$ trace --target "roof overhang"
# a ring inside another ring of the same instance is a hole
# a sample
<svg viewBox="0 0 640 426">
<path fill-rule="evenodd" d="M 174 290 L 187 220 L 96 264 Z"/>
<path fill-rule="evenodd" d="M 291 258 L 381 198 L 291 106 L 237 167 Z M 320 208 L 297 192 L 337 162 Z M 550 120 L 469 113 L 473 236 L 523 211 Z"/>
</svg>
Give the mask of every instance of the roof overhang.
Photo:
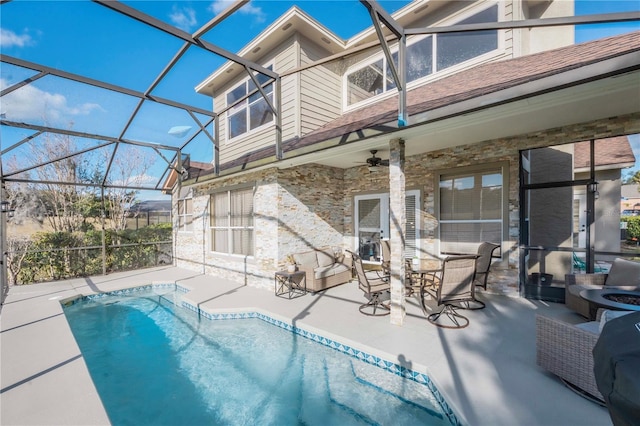
<svg viewBox="0 0 640 426">
<path fill-rule="evenodd" d="M 381 152 L 388 148 L 389 140 L 396 138 L 405 139 L 406 155 L 414 155 L 436 150 L 512 136 L 622 115 L 640 112 L 640 56 L 635 52 L 597 63 L 457 103 L 413 115 L 410 126 L 398 129 L 396 120 L 378 124 L 349 135 L 333 138 L 311 146 L 286 152 L 286 159 L 278 163 L 278 167 L 289 167 L 312 162 L 343 168 L 353 167 L 354 162 L 366 160 L 369 149 L 377 149 Z"/>
</svg>

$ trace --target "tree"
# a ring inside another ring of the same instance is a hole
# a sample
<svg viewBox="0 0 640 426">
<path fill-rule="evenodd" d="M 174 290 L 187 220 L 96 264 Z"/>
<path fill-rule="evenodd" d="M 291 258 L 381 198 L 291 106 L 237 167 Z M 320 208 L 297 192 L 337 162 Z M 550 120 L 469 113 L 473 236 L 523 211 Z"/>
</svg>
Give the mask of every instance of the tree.
<svg viewBox="0 0 640 426">
<path fill-rule="evenodd" d="M 9 274 L 8 279 L 10 285 L 18 285 L 19 275 L 22 269 L 22 264 L 32 244 L 32 240 L 27 237 L 21 236 L 15 237 L 8 237 L 6 251 L 7 249 L 7 270 Z"/>
<path fill-rule="evenodd" d="M 105 193 L 105 202 L 106 208 L 109 212 L 108 216 L 109 228 L 119 232 L 126 228 L 126 213 L 135 202 L 139 191 L 130 189 L 130 187 L 140 187 L 147 183 L 149 178 L 147 174 L 153 162 L 153 156 L 151 152 L 142 150 L 138 147 L 132 146 L 127 146 L 121 154 L 114 156 L 106 181 L 109 184 L 114 186 L 106 188 Z"/>
<path fill-rule="evenodd" d="M 40 165 L 27 174 L 26 178 L 32 178 L 35 182 L 30 186 L 38 196 L 41 211 L 44 211 L 44 216 L 55 232 L 73 232 L 79 230 L 83 222 L 83 218 L 78 209 L 78 203 L 85 195 L 84 187 L 73 184 L 82 183 L 79 177 L 86 173 L 85 169 L 92 167 L 87 155 L 74 155 L 77 149 L 74 139 L 68 135 L 45 133 L 41 139 L 29 141 L 30 153 L 30 160 L 33 165 Z"/>
</svg>

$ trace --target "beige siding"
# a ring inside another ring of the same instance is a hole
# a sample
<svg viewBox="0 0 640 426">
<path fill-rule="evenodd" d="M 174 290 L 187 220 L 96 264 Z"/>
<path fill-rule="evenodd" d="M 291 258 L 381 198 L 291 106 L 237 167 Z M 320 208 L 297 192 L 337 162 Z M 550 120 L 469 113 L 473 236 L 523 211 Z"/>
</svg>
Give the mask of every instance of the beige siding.
<svg viewBox="0 0 640 426">
<path fill-rule="evenodd" d="M 342 99 L 341 76 L 333 72 L 325 66 L 316 66 L 308 69 L 300 73 L 300 115 L 301 137 L 340 116 Z M 323 49 L 305 38 L 301 38 L 301 65 L 305 65 L 328 55 Z"/>
<path fill-rule="evenodd" d="M 298 102 L 298 79 L 297 74 L 295 74 L 281 79 L 282 120 L 282 140 L 285 141 L 294 137 L 298 134 L 297 116 Z M 286 45 L 286 49 L 282 49 L 276 57 L 276 71 L 282 72 L 299 67 L 299 47 L 297 37 L 294 36 L 287 40 Z"/>
<path fill-rule="evenodd" d="M 221 164 L 240 158 L 248 153 L 267 147 L 275 145 L 276 136 L 275 125 L 275 118 L 273 124 L 251 131 L 244 135 L 231 140 L 227 140 L 227 113 L 221 115 L 219 124 L 220 150 L 220 160 Z M 283 141 L 295 136 L 297 131 L 295 119 L 295 114 L 297 103 L 296 77 L 282 78 L 282 113 Z M 275 71 L 280 72 L 297 67 L 297 44 L 293 36 L 278 48 L 265 54 L 263 58 L 256 62 L 267 65 L 272 63 Z M 217 91 L 214 104 L 216 112 L 226 109 L 226 92 L 247 78 L 244 73 Z"/>
</svg>

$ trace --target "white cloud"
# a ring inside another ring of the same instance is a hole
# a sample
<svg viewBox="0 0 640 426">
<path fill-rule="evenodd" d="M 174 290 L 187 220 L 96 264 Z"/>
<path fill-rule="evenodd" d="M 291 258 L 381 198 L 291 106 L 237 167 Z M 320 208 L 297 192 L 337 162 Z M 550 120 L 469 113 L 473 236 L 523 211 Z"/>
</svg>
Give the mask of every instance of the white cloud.
<svg viewBox="0 0 640 426">
<path fill-rule="evenodd" d="M 181 8 L 174 4 L 172 13 L 169 16 L 173 24 L 179 28 L 185 31 L 189 32 L 195 27 L 197 23 L 195 10 L 189 7 Z"/>
<path fill-rule="evenodd" d="M 30 35 L 25 33 L 21 35 L 19 35 L 12 31 L 0 28 L 0 47 L 4 48 L 8 48 L 16 46 L 19 47 L 24 47 L 32 43 L 32 39 Z"/>
<path fill-rule="evenodd" d="M 252 2 L 243 5 L 237 12 L 248 15 L 253 15 L 256 19 L 257 22 L 264 22 L 266 18 L 265 14 L 260 7 L 254 6 Z M 211 4 L 208 9 L 216 15 L 223 11 L 235 2 L 232 0 L 214 0 Z"/>
<path fill-rule="evenodd" d="M 64 119 L 68 119 L 72 116 L 88 115 L 95 110 L 104 110 L 99 104 L 93 103 L 86 103 L 75 105 L 69 105 L 66 97 L 62 94 L 46 92 L 32 85 L 26 85 L 4 96 L 2 100 L 2 113 L 6 114 L 6 119 L 13 121 L 24 121 L 43 120 L 53 123 L 59 123 Z M 9 86 L 5 79 L 4 79 L 0 79 L 0 91 Z"/>
</svg>

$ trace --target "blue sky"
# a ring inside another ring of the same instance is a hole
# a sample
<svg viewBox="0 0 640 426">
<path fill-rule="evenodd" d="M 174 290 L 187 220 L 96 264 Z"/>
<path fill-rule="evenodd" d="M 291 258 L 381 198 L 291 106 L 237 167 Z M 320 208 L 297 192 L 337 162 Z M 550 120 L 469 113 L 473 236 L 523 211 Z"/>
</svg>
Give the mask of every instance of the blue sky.
<svg viewBox="0 0 640 426">
<path fill-rule="evenodd" d="M 183 43 L 175 39 L 95 3 L 86 1 L 45 1 L 15 0 L 0 6 L 0 49 L 4 54 L 144 92 Z M 45 121 L 43 109 L 47 108 L 46 121 L 67 120 L 75 130 L 98 133 L 119 132 L 136 102 L 121 95 L 105 94 L 97 90 L 48 78 L 40 81 L 11 112 L 3 110 L 11 120 L 11 115 L 41 123 Z M 252 1 L 207 34 L 203 39 L 236 53 L 267 26 L 295 4 L 343 39 L 349 38 L 370 26 L 369 12 L 357 1 Z M 153 94 L 211 110 L 211 99 L 195 93 L 193 88 L 226 60 L 199 49 L 191 48 Z M 190 33 L 202 26 L 231 3 L 224 1 L 148 1 L 123 1 L 123 3 Z M 132 138 L 146 139 L 176 146 L 183 142 L 168 134 L 170 126 L 190 124 L 193 120 L 184 113 L 157 106 L 146 105 L 126 135 Z M 640 10 L 639 0 L 587 1 L 577 0 L 575 4 L 576 15 Z M 576 43 L 640 29 L 640 22 L 581 26 L 576 28 Z M 3 64 L 0 73 L 0 89 L 33 75 Z M 24 131 L 13 132 L 2 126 L 3 148 L 24 137 Z M 391 13 L 406 5 L 408 1 L 380 1 L 381 5 Z M 640 140 L 635 136 L 633 141 L 636 157 L 640 159 Z M 194 144 L 210 147 L 208 140 L 197 140 Z M 163 117 L 161 129 L 157 125 L 159 116 Z M 89 146 L 95 142 L 81 141 Z M 158 167 L 167 165 L 160 161 Z M 210 150 L 204 156 L 212 156 Z"/>
</svg>

